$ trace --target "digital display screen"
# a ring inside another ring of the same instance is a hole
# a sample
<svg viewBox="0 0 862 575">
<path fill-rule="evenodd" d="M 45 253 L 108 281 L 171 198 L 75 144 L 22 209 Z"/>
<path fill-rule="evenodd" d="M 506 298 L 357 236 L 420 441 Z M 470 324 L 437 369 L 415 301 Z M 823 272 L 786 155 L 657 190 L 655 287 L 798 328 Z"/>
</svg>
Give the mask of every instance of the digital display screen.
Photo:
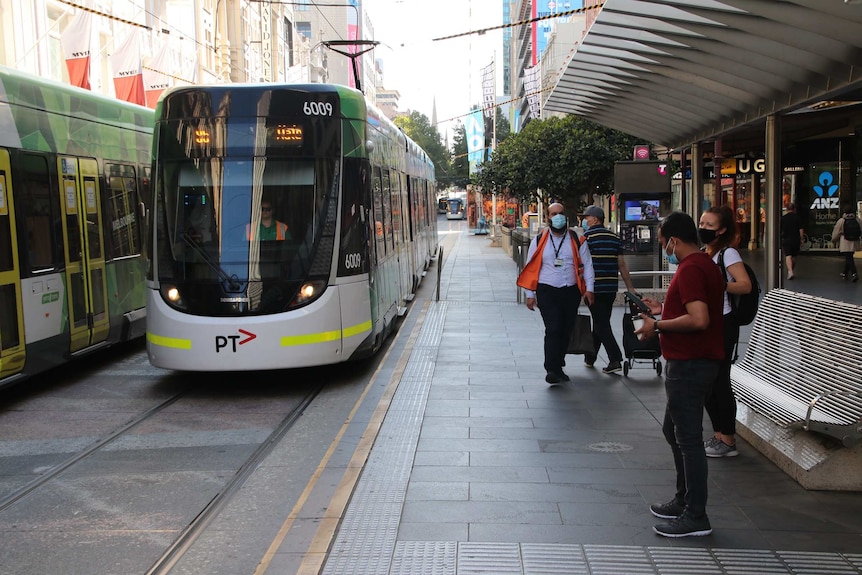
<svg viewBox="0 0 862 575">
<path fill-rule="evenodd" d="M 633 222 L 640 221 L 658 221 L 660 212 L 660 200 L 627 200 L 624 205 L 625 211 L 625 221 Z"/>
<path fill-rule="evenodd" d="M 269 134 L 268 140 L 270 146 L 281 146 L 302 147 L 304 138 L 303 133 L 303 126 L 296 124 L 279 124 L 268 128 Z"/>
</svg>

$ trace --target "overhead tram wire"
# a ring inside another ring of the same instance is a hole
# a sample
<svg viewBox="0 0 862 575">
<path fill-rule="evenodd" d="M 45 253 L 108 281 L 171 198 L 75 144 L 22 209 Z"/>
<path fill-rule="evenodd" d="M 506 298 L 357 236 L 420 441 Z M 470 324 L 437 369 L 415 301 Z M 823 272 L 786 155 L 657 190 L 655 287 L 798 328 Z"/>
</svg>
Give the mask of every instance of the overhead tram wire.
<svg viewBox="0 0 862 575">
<path fill-rule="evenodd" d="M 599 9 L 604 6 L 604 2 L 594 5 L 565 11 L 520 21 L 466 32 L 432 39 L 432 42 L 447 40 L 472 35 L 483 35 L 487 32 L 502 29 L 516 27 L 554 18 L 564 17 L 581 13 L 586 13 L 588 10 Z M 483 111 L 489 108 L 496 109 L 510 103 L 521 100 L 523 98 L 517 97 L 506 101 L 498 103 L 488 107 L 482 108 Z M 471 110 L 470 112 L 439 121 L 438 123 L 444 123 L 466 117 L 472 114 L 476 110 Z M 553 90 L 553 86 L 545 89 L 525 94 L 525 96 L 536 95 Z"/>
<path fill-rule="evenodd" d="M 601 3 L 592 6 L 569 10 L 511 23 L 499 25 L 477 30 L 473 30 L 466 32 L 432 39 L 432 41 L 441 41 L 475 34 L 482 35 L 490 31 L 520 26 L 540 21 L 568 16 L 581 13 L 585 13 L 589 10 L 598 9 L 602 7 L 605 3 Z"/>
</svg>

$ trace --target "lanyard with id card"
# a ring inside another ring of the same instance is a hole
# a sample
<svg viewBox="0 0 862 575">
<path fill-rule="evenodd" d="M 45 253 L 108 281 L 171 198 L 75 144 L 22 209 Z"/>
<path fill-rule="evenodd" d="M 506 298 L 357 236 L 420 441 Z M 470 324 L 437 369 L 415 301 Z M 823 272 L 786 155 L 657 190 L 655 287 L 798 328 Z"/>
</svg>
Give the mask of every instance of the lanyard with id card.
<svg viewBox="0 0 862 575">
<path fill-rule="evenodd" d="M 555 257 L 553 263 L 554 267 L 561 268 L 565 261 L 561 258 L 559 256 L 560 251 L 565 240 L 565 236 L 557 247 L 556 243 L 555 245 L 553 233 L 549 232 L 549 236 L 554 251 Z"/>
</svg>

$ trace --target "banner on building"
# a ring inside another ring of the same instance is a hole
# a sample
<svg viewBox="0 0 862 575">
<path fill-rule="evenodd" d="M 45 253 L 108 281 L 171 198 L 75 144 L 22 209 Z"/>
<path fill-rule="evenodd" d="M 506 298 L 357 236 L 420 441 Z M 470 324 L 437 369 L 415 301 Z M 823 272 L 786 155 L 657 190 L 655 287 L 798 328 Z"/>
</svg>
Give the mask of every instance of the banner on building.
<svg viewBox="0 0 862 575">
<path fill-rule="evenodd" d="M 495 111 L 496 97 L 495 60 L 490 63 L 490 64 L 482 69 L 482 79 L 483 105 L 485 116 L 492 120 Z"/>
<path fill-rule="evenodd" d="M 476 110 L 467 116 L 465 124 L 465 133 L 468 153 L 469 173 L 472 174 L 476 172 L 476 167 L 484 161 L 485 143 L 485 138 L 484 119 L 482 110 Z"/>
<path fill-rule="evenodd" d="M 539 119 L 541 115 L 540 93 L 541 85 L 540 87 L 539 65 L 524 69 L 524 87 L 529 106 L 530 117 Z"/>
<path fill-rule="evenodd" d="M 92 14 L 81 10 L 69 23 L 60 38 L 63 53 L 69 75 L 69 84 L 90 90 L 90 49 Z"/>
<path fill-rule="evenodd" d="M 163 91 L 174 84 L 171 76 L 164 71 L 172 69 L 172 60 L 169 45 L 163 42 L 150 61 L 148 66 L 143 69 L 143 80 L 146 104 L 147 107 L 154 109 L 159 98 Z"/>
<path fill-rule="evenodd" d="M 111 57 L 111 66 L 113 71 L 115 94 L 118 99 L 144 106 L 146 102 L 143 79 L 139 33 L 138 29 L 133 29 L 117 47 Z"/>
</svg>

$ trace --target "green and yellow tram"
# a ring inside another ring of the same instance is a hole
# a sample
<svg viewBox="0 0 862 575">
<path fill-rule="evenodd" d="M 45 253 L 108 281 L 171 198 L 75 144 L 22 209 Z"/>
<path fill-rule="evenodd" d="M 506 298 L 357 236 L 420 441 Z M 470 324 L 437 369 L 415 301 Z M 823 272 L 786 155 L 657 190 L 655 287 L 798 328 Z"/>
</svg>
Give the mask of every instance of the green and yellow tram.
<svg viewBox="0 0 862 575">
<path fill-rule="evenodd" d="M 144 223 L 149 184 L 153 115 L 150 110 L 0 66 L 0 386 L 7 385 L 81 355 L 145 333 L 145 258 Z"/>
<path fill-rule="evenodd" d="M 157 107 L 154 146 L 153 266 L 148 280 L 147 349 L 153 366 L 190 371 L 278 369 L 336 363 L 375 353 L 406 308 L 437 248 L 436 197 L 433 165 L 425 152 L 368 103 L 360 92 L 343 86 L 318 84 L 299 85 L 261 84 L 182 87 L 166 93 Z"/>
</svg>

